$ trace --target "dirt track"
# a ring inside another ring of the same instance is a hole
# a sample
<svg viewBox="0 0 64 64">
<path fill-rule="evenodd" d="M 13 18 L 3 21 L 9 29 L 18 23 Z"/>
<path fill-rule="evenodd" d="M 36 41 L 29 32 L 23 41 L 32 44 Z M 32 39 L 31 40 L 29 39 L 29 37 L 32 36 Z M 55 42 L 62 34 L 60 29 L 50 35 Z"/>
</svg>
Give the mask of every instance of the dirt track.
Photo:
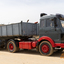
<svg viewBox="0 0 64 64">
<path fill-rule="evenodd" d="M 64 58 L 60 58 L 60 57 L 62 53 L 63 52 L 57 53 L 59 52 L 55 52 L 52 56 L 46 57 L 48 56 L 41 56 L 39 52 L 37 52 L 34 50 L 22 50 L 16 53 L 9 53 L 8 51 L 4 50 L 1 49 L 0 52 L 0 64 L 64 64 Z"/>
</svg>

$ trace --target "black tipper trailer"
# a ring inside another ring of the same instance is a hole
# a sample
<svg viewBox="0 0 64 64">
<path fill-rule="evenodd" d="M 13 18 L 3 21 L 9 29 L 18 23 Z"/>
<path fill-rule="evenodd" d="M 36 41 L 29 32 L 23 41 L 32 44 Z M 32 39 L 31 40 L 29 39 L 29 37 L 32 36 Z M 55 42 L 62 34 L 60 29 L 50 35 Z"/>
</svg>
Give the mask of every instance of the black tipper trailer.
<svg viewBox="0 0 64 64">
<path fill-rule="evenodd" d="M 3 38 L 9 37 L 20 36 L 29 36 L 38 35 L 39 31 L 39 24 L 32 23 L 22 22 L 21 20 L 21 22 L 13 24 L 6 25 L 0 26 L 0 40 L 3 36 Z"/>
</svg>

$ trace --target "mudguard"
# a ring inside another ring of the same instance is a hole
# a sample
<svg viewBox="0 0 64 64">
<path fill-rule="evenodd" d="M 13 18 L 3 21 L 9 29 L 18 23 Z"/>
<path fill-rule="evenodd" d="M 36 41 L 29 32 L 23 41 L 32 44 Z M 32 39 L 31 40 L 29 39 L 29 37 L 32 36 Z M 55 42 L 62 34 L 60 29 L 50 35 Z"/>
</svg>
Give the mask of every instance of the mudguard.
<svg viewBox="0 0 64 64">
<path fill-rule="evenodd" d="M 52 47 L 55 47 L 55 43 L 54 42 L 51 38 L 47 36 L 42 36 L 44 37 L 39 38 L 37 43 L 36 46 L 38 46 L 39 45 L 41 41 L 49 41 L 51 43 Z"/>
</svg>

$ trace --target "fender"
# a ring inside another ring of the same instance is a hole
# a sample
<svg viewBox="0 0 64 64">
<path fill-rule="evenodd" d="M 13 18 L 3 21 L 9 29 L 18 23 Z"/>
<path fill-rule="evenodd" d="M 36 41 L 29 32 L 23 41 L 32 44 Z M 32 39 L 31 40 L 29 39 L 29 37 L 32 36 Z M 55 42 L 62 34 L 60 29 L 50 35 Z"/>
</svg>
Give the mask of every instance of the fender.
<svg viewBox="0 0 64 64">
<path fill-rule="evenodd" d="M 49 41 L 51 43 L 52 47 L 55 47 L 55 43 L 54 42 L 51 38 L 47 36 L 42 36 L 44 37 L 39 38 L 37 43 L 36 46 L 38 46 L 40 42 L 40 41 L 45 40 Z"/>
</svg>

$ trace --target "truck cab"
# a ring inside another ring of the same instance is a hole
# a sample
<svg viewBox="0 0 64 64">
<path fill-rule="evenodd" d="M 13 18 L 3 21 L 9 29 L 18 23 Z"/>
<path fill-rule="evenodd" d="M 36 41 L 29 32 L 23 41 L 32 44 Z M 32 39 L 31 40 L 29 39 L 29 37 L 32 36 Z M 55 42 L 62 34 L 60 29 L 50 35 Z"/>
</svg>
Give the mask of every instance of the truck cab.
<svg viewBox="0 0 64 64">
<path fill-rule="evenodd" d="M 64 18 L 63 19 L 61 15 L 49 15 L 51 16 L 45 15 L 44 17 L 43 15 L 40 19 L 40 23 L 39 36 L 42 37 L 43 36 L 47 36 L 51 38 L 55 43 L 60 43 L 64 42 L 64 30 L 63 26 Z"/>
<path fill-rule="evenodd" d="M 51 55 L 54 51 L 55 50 L 61 50 L 61 52 L 64 48 L 64 29 L 63 24 L 64 20 L 64 16 L 60 14 L 52 15 L 48 15 L 44 14 L 43 16 L 41 15 L 40 19 L 40 23 L 39 34 L 39 38 L 38 42 L 36 46 L 37 49 L 39 49 L 39 52 L 43 55 L 47 55 L 47 56 Z"/>
</svg>

